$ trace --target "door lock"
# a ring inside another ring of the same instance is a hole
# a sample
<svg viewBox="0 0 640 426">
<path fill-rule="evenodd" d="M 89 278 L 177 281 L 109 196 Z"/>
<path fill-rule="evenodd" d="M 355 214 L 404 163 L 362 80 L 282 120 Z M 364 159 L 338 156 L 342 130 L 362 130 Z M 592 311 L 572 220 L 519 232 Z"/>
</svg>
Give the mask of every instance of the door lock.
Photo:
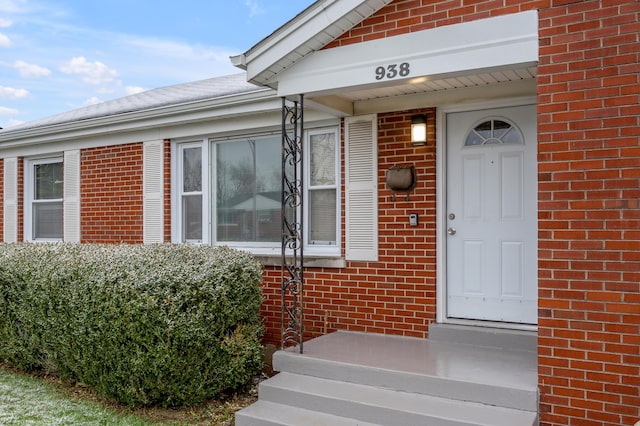
<svg viewBox="0 0 640 426">
<path fill-rule="evenodd" d="M 456 216 L 455 215 L 454 213 L 450 213 L 448 216 L 449 221 L 450 220 L 454 220 Z"/>
</svg>

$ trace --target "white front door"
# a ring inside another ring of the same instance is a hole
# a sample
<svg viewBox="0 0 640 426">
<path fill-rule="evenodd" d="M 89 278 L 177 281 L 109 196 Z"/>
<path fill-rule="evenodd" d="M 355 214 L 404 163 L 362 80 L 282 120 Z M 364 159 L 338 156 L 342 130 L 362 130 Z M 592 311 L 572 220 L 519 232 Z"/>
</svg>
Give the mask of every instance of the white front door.
<svg viewBox="0 0 640 426">
<path fill-rule="evenodd" d="M 535 105 L 448 113 L 446 117 L 447 175 L 446 186 L 446 242 L 447 318 L 453 318 L 531 324 L 537 323 L 537 152 L 536 109 Z"/>
</svg>

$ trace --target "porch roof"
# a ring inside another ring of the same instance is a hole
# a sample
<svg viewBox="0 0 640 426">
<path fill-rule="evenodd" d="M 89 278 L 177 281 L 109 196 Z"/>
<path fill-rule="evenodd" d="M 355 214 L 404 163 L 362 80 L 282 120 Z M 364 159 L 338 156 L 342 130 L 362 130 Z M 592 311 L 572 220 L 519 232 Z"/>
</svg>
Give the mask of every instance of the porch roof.
<svg viewBox="0 0 640 426">
<path fill-rule="evenodd" d="M 388 111 L 464 100 L 493 98 L 507 96 L 529 96 L 535 94 L 538 53 L 538 17 L 536 11 L 527 11 L 438 27 L 329 49 L 323 49 L 327 44 L 392 2 L 388 0 L 318 0 L 309 7 L 245 53 L 231 58 L 233 64 L 247 71 L 248 81 L 275 89 L 279 96 L 294 96 L 304 93 L 309 103 L 336 116 L 345 116 Z M 420 97 L 414 101 L 408 100 L 411 96 Z M 399 73 L 400 66 L 404 66 L 404 73 Z"/>
</svg>

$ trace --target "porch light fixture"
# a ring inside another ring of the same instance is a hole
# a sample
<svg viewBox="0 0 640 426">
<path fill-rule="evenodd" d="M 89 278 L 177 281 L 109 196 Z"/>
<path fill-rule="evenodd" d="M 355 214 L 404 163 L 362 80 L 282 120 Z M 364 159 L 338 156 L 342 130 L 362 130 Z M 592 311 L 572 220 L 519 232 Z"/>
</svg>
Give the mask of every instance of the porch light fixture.
<svg viewBox="0 0 640 426">
<path fill-rule="evenodd" d="M 411 116 L 411 142 L 413 146 L 422 146 L 426 145 L 427 139 L 427 118 L 425 114 L 421 114 Z"/>
</svg>

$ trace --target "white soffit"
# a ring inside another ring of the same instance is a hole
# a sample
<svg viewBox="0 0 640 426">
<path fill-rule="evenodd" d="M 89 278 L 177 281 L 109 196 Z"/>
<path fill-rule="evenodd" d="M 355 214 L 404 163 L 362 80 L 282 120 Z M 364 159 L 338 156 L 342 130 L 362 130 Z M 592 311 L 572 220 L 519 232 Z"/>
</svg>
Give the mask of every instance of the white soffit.
<svg viewBox="0 0 640 426">
<path fill-rule="evenodd" d="M 537 10 L 518 13 L 447 26 L 315 52 L 278 75 L 278 96 L 288 96 L 302 93 L 316 96 L 340 92 L 344 93 L 344 89 L 363 91 L 368 89 L 403 85 L 426 84 L 434 79 L 443 82 L 451 78 L 459 78 L 463 76 L 489 74 L 497 70 L 515 70 L 520 73 L 536 66 L 538 58 L 538 19 Z M 384 75 L 380 79 L 380 70 L 384 70 Z"/>
</svg>

